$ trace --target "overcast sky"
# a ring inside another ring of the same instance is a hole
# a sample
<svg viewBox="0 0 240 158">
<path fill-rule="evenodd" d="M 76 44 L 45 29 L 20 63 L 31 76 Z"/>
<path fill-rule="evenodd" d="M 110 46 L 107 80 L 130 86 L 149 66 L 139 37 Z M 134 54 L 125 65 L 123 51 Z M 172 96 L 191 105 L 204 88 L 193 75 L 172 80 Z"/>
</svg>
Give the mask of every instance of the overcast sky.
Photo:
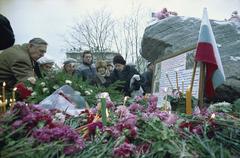
<svg viewBox="0 0 240 158">
<path fill-rule="evenodd" d="M 27 42 L 34 37 L 41 37 L 49 43 L 48 51 L 46 56 L 55 60 L 60 64 L 65 59 L 65 52 L 61 51 L 65 46 L 65 44 L 62 35 L 66 34 L 70 29 L 71 26 L 82 18 L 86 13 L 90 13 L 100 9 L 101 8 L 105 8 L 111 12 L 112 12 L 114 18 L 121 18 L 131 13 L 132 4 L 138 5 L 139 3 L 145 9 L 149 11 L 149 14 L 145 18 L 151 15 L 151 11 L 155 11 L 160 10 L 164 7 L 171 11 L 175 11 L 182 16 L 188 16 L 201 18 L 202 14 L 203 8 L 207 6 L 209 18 L 217 20 L 223 20 L 230 17 L 232 11 L 237 10 L 240 12 L 240 0 L 0 0 L 0 13 L 8 17 L 14 30 L 17 44 Z"/>
</svg>

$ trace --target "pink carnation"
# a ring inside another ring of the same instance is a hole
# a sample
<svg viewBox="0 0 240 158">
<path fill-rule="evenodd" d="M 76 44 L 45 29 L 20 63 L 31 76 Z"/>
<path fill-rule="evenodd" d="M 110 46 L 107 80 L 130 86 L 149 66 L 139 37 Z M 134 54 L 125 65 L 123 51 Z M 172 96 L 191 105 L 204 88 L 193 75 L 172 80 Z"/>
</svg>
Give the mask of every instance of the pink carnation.
<svg viewBox="0 0 240 158">
<path fill-rule="evenodd" d="M 118 157 L 125 158 L 131 157 L 133 155 L 136 148 L 136 146 L 132 144 L 124 143 L 120 145 L 120 146 L 116 148 L 115 147 L 113 152 L 114 156 L 114 157 Z"/>
<path fill-rule="evenodd" d="M 175 124 L 178 118 L 175 114 L 169 114 L 169 116 L 164 120 L 162 121 L 165 123 L 170 126 L 171 125 Z"/>
</svg>

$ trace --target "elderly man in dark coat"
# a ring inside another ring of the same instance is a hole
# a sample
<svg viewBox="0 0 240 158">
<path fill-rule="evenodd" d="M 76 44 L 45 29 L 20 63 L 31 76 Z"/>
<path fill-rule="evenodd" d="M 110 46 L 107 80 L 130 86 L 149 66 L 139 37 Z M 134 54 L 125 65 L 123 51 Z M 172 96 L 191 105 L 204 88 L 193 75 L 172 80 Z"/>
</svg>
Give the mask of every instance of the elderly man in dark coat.
<svg viewBox="0 0 240 158">
<path fill-rule="evenodd" d="M 36 61 L 40 58 L 46 53 L 47 47 L 47 42 L 44 40 L 40 38 L 35 38 L 31 40 L 30 39 L 29 43 L 21 45 L 15 45 L 3 51 L 0 55 L 0 84 L 1 86 L 3 82 L 6 82 L 7 86 L 7 88 L 13 88 L 16 83 L 28 80 L 33 83 L 36 77 L 36 74 L 40 74 L 39 70 L 39 66 L 38 66 Z"/>
</svg>

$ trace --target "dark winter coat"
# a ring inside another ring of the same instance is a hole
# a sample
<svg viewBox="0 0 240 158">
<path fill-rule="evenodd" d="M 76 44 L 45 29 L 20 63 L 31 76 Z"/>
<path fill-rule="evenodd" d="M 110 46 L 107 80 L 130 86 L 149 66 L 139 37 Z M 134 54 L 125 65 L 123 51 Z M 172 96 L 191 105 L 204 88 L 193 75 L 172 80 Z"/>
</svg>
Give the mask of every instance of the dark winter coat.
<svg viewBox="0 0 240 158">
<path fill-rule="evenodd" d="M 80 66 L 76 71 L 76 75 L 84 81 L 87 81 L 91 83 L 92 81 L 96 76 L 96 68 L 94 64 L 89 65 L 85 64 L 81 64 Z"/>
<path fill-rule="evenodd" d="M 152 89 L 152 85 L 153 73 L 152 71 L 147 71 L 143 73 L 142 76 L 144 79 L 143 84 L 143 88 L 146 94 L 147 93 L 151 93 Z"/>
<path fill-rule="evenodd" d="M 126 96 L 130 96 L 130 95 L 132 91 L 130 88 L 130 81 L 134 74 L 138 74 L 139 76 L 139 73 L 135 68 L 128 65 L 126 65 L 124 69 L 120 72 L 115 69 L 114 69 L 109 78 L 109 81 L 110 79 L 111 83 L 113 83 L 118 80 L 123 81 L 125 81 L 120 88 L 119 86 L 118 89 L 118 90 L 124 92 L 125 97 Z"/>
<path fill-rule="evenodd" d="M 96 85 L 97 87 L 104 86 L 102 87 L 107 87 L 111 84 L 110 79 L 110 77 L 108 76 L 102 76 L 98 74 L 95 75 L 97 76 L 93 79 L 91 84 L 94 85 Z"/>
<path fill-rule="evenodd" d="M 13 31 L 11 26 L 10 23 L 6 17 L 0 14 L 0 50 L 2 50 L 12 46 L 14 44 L 15 40 Z"/>
</svg>

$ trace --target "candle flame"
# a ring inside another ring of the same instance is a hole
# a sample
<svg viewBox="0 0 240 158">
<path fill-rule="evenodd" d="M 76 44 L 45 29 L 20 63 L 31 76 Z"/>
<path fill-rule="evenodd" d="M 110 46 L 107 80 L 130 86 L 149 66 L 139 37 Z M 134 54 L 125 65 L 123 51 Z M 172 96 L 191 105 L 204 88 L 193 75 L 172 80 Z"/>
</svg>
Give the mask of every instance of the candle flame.
<svg viewBox="0 0 240 158">
<path fill-rule="evenodd" d="M 128 96 L 125 96 L 124 99 L 125 102 L 128 98 Z"/>
<path fill-rule="evenodd" d="M 6 85 L 5 81 L 4 83 L 3 81 L 3 87 L 7 86 Z"/>
<path fill-rule="evenodd" d="M 12 90 L 15 91 L 17 90 L 17 87 L 16 87 Z"/>
<path fill-rule="evenodd" d="M 167 92 L 168 90 L 168 88 L 166 86 L 164 89 L 164 92 Z"/>
<path fill-rule="evenodd" d="M 211 115 L 211 119 L 214 119 L 216 115 L 214 113 Z"/>
</svg>

